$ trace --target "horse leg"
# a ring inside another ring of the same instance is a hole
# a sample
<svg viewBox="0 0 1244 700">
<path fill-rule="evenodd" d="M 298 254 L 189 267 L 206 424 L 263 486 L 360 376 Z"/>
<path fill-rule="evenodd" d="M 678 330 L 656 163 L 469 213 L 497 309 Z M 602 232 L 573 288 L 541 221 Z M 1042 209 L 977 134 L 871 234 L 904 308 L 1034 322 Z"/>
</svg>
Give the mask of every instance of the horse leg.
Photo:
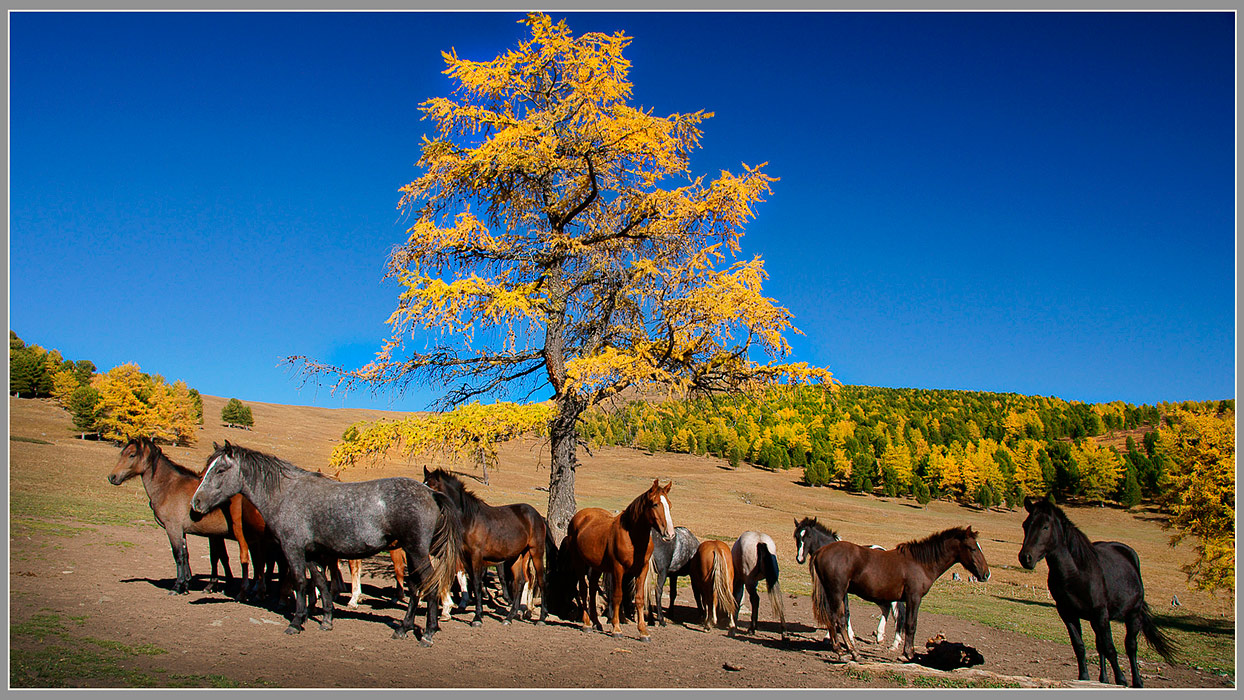
<svg viewBox="0 0 1244 700">
<path fill-rule="evenodd" d="M 624 571 L 620 565 L 615 562 L 612 573 L 613 580 L 609 595 L 609 599 L 612 605 L 612 609 L 609 618 L 611 625 L 610 637 L 617 637 L 621 635 L 620 622 L 624 584 Z"/>
<path fill-rule="evenodd" d="M 538 620 L 538 624 L 542 624 L 546 621 L 548 609 L 548 590 L 545 584 L 546 576 L 544 565 L 545 555 L 543 551 L 543 542 L 540 546 L 541 551 L 533 553 L 533 557 L 534 573 L 532 585 L 533 596 L 532 601 L 534 600 L 534 593 L 538 588 L 541 599 L 541 612 Z M 529 604 L 534 607 L 534 602 Z"/>
<path fill-rule="evenodd" d="M 588 584 L 588 589 L 586 598 L 585 617 L 584 624 L 586 628 L 588 620 L 587 617 L 590 613 L 590 621 L 593 627 L 599 631 L 603 631 L 603 626 L 600 621 L 596 607 L 596 599 L 600 592 L 600 572 L 595 571 L 591 571 L 587 574 Z"/>
<path fill-rule="evenodd" d="M 176 577 L 170 595 L 181 594 L 188 594 L 191 573 L 188 561 L 188 553 L 184 533 L 177 531 L 170 530 L 166 532 L 169 538 L 176 569 Z"/>
<path fill-rule="evenodd" d="M 526 584 L 526 558 L 521 555 L 508 565 L 509 575 L 510 609 L 501 624 L 509 626 L 523 605 L 523 594 Z M 518 571 L 519 566 L 524 570 Z"/>
<path fill-rule="evenodd" d="M 843 608 L 845 612 L 846 628 L 846 634 L 849 639 L 854 639 L 854 633 L 851 625 L 849 607 L 847 600 L 845 591 L 842 597 L 843 604 Z"/>
<path fill-rule="evenodd" d="M 907 607 L 903 627 L 904 642 L 901 656 L 904 660 L 909 661 L 914 657 L 914 641 L 916 633 L 917 623 L 917 618 L 920 602 L 920 598 L 912 598 L 905 601 Z"/>
<path fill-rule="evenodd" d="M 645 611 L 646 605 L 646 581 L 648 573 L 648 567 L 645 565 L 640 568 L 639 573 L 635 580 L 635 590 L 634 601 L 639 639 L 644 642 L 650 641 L 650 637 L 648 633 Z M 621 590 L 619 587 L 619 594 Z"/>
<path fill-rule="evenodd" d="M 347 607 L 354 609 L 358 607 L 358 602 L 361 596 L 361 560 L 355 559 L 350 559 L 348 563 L 352 583 L 351 588 L 352 594 L 350 599 L 347 603 Z"/>
<path fill-rule="evenodd" d="M 1134 614 L 1126 620 L 1125 651 L 1129 659 L 1132 682 L 1132 687 L 1139 688 L 1144 686 L 1139 672 L 1137 657 L 1137 637 L 1143 627 L 1139 615 Z"/>
<path fill-rule="evenodd" d="M 394 547 L 389 553 L 393 566 L 396 585 L 396 594 L 394 599 L 396 603 L 402 602 L 404 597 L 406 562 L 406 555 L 404 550 L 399 547 Z"/>
<path fill-rule="evenodd" d="M 1109 682 L 1107 671 L 1107 662 L 1114 675 L 1116 685 L 1127 685 L 1118 664 L 1118 659 L 1108 615 L 1103 607 L 1091 623 L 1095 636 L 1095 644 L 1099 657 L 1099 681 L 1104 684 Z"/>
<path fill-rule="evenodd" d="M 333 615 L 334 605 L 331 584 L 326 573 L 317 562 L 309 561 L 308 566 L 313 581 L 321 596 L 322 620 L 320 624 L 320 629 L 326 631 L 333 629 Z M 331 566 L 336 573 L 336 577 L 340 579 L 340 573 L 336 568 L 336 559 L 333 563 L 324 567 Z"/>
<path fill-rule="evenodd" d="M 421 553 L 418 548 L 409 548 L 404 542 L 402 548 L 405 552 L 407 596 L 407 611 L 391 637 L 397 639 L 405 638 L 410 630 L 415 630 L 418 637 L 419 633 L 414 624 L 414 618 L 418 602 L 418 582 L 422 582 L 423 574 L 416 571 L 414 561 L 428 561 L 429 572 L 430 576 L 430 559 L 425 550 Z M 428 598 L 435 598 L 435 594 L 431 593 Z"/>
<path fill-rule="evenodd" d="M 907 610 L 906 605 L 903 601 L 892 602 L 891 613 L 894 618 L 892 621 L 894 632 L 894 639 L 890 648 L 891 651 L 897 651 L 901 648 L 904 638 L 904 630 Z"/>
<path fill-rule="evenodd" d="M 286 551 L 287 575 L 292 582 L 295 602 L 295 607 L 289 627 L 285 630 L 286 634 L 297 634 L 301 632 L 308 615 L 307 605 L 308 585 L 306 574 L 307 563 L 302 553 Z"/>
<path fill-rule="evenodd" d="M 1076 612 L 1058 608 L 1058 613 L 1067 629 L 1077 660 L 1078 680 L 1089 680 L 1084 644 L 1083 644 L 1080 619 Z M 910 608 L 907 614 L 911 615 Z"/>
<path fill-rule="evenodd" d="M 221 585 L 219 591 L 224 592 L 232 580 L 232 574 L 228 559 L 228 553 L 222 536 L 210 536 L 209 541 L 209 556 L 211 563 L 211 573 L 208 585 L 204 592 L 213 593 L 217 591 L 218 577 L 218 564 L 223 564 L 225 580 Z"/>
<path fill-rule="evenodd" d="M 887 620 L 887 616 L 893 614 L 894 603 L 884 604 L 886 603 L 878 603 L 880 613 L 875 634 L 875 644 L 882 644 L 884 639 Z"/>
<path fill-rule="evenodd" d="M 234 498 L 229 501 L 228 518 L 231 529 L 239 547 L 239 559 L 241 567 L 241 583 L 238 595 L 238 601 L 246 601 L 248 573 L 250 561 L 248 540 L 244 532 L 244 524 L 242 514 L 242 498 Z M 227 555 L 225 561 L 226 572 L 228 572 Z"/>
<path fill-rule="evenodd" d="M 469 578 L 475 601 L 475 615 L 470 624 L 473 628 L 482 626 L 482 608 L 483 588 L 482 584 L 485 571 L 484 564 L 473 555 L 470 564 L 470 574 Z"/>
</svg>

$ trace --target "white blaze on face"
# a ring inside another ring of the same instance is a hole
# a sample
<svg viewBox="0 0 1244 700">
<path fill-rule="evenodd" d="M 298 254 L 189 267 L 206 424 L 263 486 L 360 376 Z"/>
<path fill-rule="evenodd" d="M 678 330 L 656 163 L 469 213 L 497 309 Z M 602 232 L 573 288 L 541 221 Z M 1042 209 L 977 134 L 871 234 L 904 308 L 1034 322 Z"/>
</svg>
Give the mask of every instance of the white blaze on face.
<svg viewBox="0 0 1244 700">
<path fill-rule="evenodd" d="M 672 517 L 667 499 L 663 495 L 659 497 L 664 511 L 665 525 L 666 530 L 665 535 L 668 537 L 673 537 L 674 533 L 674 527 L 672 521 Z"/>
<path fill-rule="evenodd" d="M 201 478 L 200 483 L 192 497 L 192 503 L 198 498 L 199 492 L 206 481 L 212 470 L 220 460 L 222 456 L 218 456 L 211 462 Z"/>
<path fill-rule="evenodd" d="M 797 555 L 796 559 L 798 563 L 802 563 L 804 559 L 804 543 L 806 535 L 806 530 L 801 530 L 799 533 Z"/>
</svg>

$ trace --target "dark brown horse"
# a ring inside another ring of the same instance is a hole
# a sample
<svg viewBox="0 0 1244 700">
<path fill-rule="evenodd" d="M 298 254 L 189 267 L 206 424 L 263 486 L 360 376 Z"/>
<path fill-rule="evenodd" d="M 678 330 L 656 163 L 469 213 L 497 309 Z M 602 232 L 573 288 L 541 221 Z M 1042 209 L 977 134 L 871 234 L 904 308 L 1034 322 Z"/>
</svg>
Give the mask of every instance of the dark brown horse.
<svg viewBox="0 0 1244 700">
<path fill-rule="evenodd" d="M 523 607 L 522 592 L 527 584 L 544 595 L 546 552 L 551 563 L 556 555 L 556 548 L 544 518 L 535 508 L 527 504 L 491 506 L 465 487 L 455 475 L 442 469 L 430 471 L 424 467 L 424 482 L 428 487 L 447 496 L 460 511 L 464 530 L 463 547 L 464 563 L 475 604 L 475 613 L 471 626 L 481 626 L 483 617 L 482 584 L 485 569 L 491 565 L 504 564 L 508 574 L 510 609 L 502 623 L 508 625 Z M 545 622 L 548 606 L 542 604 L 539 622 Z M 527 570 L 529 561 L 534 569 L 533 581 L 528 581 Z"/>
<path fill-rule="evenodd" d="M 733 637 L 736 627 L 737 606 L 732 588 L 734 577 L 733 557 L 730 545 L 716 540 L 708 540 L 701 543 L 695 555 L 691 560 L 691 582 L 697 606 L 704 615 L 703 623 L 706 630 L 717 623 L 717 613 L 719 609 L 725 613 L 728 623 L 728 635 Z"/>
<path fill-rule="evenodd" d="M 569 550 L 563 558 L 570 568 L 569 576 L 575 587 L 577 600 L 583 611 L 583 628 L 590 623 L 601 630 L 595 604 L 601 573 L 608 572 L 612 575 L 611 608 L 611 637 L 620 635 L 619 617 L 625 577 L 629 576 L 635 579 L 635 610 L 644 610 L 645 584 L 653 547 L 650 532 L 655 527 L 664 541 L 670 541 L 675 535 L 667 496 L 673 482 L 663 487 L 655 479 L 652 486 L 633 501 L 617 517 L 600 508 L 581 509 L 572 517 L 561 550 Z M 636 614 L 639 637 L 642 641 L 649 641 L 645 616 Z"/>
<path fill-rule="evenodd" d="M 901 543 L 892 550 L 878 550 L 843 541 L 835 541 L 820 547 L 809 561 L 813 587 L 813 611 L 817 623 L 829 629 L 828 638 L 838 654 L 849 651 L 853 659 L 858 659 L 853 641 L 846 631 L 846 593 L 852 593 L 875 604 L 902 601 L 907 606 L 902 657 L 909 660 L 913 657 L 918 610 L 921 600 L 939 576 L 956 563 L 961 564 L 980 581 L 987 581 L 990 575 L 988 565 L 978 542 L 978 534 L 969 527 L 943 530 L 921 540 Z"/>
<path fill-rule="evenodd" d="M 245 599 L 247 592 L 246 581 L 253 548 L 255 563 L 251 591 L 262 594 L 267 547 L 263 545 L 265 533 L 264 519 L 251 503 L 239 495 L 230 500 L 227 506 L 217 509 L 197 520 L 190 516 L 190 501 L 200 482 L 200 475 L 170 460 L 150 438 L 142 437 L 130 440 L 124 447 L 108 479 L 113 485 L 119 485 L 136 476 L 141 476 L 156 521 L 167 531 L 176 568 L 176 577 L 171 594 L 187 594 L 191 573 L 185 535 L 192 534 L 208 537 L 212 563 L 212 574 L 207 589 L 209 593 L 216 589 L 218 560 L 222 560 L 227 580 L 232 578 L 223 539 L 235 539 L 239 545 L 243 582 L 239 597 Z"/>
</svg>

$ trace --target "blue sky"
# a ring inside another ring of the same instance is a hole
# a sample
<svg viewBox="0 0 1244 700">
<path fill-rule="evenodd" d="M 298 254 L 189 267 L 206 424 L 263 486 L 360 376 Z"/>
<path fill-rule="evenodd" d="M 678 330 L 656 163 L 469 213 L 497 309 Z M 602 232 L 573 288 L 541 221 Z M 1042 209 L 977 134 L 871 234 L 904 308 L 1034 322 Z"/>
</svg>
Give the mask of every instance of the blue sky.
<svg viewBox="0 0 1244 700">
<path fill-rule="evenodd" d="M 1020 392 L 1087 401 L 1207 400 L 1234 397 L 1234 17 L 1227 13 L 558 13 L 574 30 L 629 33 L 635 101 L 660 113 L 713 110 L 691 169 L 706 174 L 765 161 L 778 182 L 744 237 L 744 255 L 761 254 L 771 276 L 765 292 L 789 308 L 804 336 L 792 337 L 796 359 L 828 367 L 846 384 Z M 381 282 L 387 252 L 404 238 L 396 189 L 417 176 L 420 101 L 450 92 L 439 52 L 484 60 L 515 47 L 525 34 L 517 13 L 15 13 L 10 16 L 10 327 L 26 340 L 108 368 L 128 361 L 213 395 L 287 404 L 420 409 L 439 393 L 432 387 L 397 397 L 359 392 L 343 396 L 304 383 L 279 364 L 289 354 L 360 367 L 378 348 L 397 298 L 394 285 Z"/>
</svg>

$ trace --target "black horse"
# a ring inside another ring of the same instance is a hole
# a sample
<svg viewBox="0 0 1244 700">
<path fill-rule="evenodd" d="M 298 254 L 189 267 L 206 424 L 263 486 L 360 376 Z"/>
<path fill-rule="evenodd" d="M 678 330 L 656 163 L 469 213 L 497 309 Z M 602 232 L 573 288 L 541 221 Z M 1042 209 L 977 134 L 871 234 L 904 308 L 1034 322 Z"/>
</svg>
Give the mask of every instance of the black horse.
<svg viewBox="0 0 1244 700">
<path fill-rule="evenodd" d="M 202 480 L 191 501 L 191 509 L 199 514 L 211 511 L 233 495 L 241 492 L 262 514 L 269 529 L 279 541 L 295 583 L 295 608 L 287 634 L 299 634 L 307 617 L 307 580 L 303 573 L 308 568 L 323 601 L 322 630 L 332 630 L 333 602 L 323 569 L 341 559 L 363 558 L 391 548 L 395 541 L 407 554 L 409 600 L 405 617 L 394 633 L 394 638 L 403 638 L 413 628 L 423 645 L 428 647 L 437 628 L 437 605 L 452 582 L 462 558 L 462 527 L 459 514 L 449 499 L 413 479 L 398 477 L 359 482 L 340 482 L 297 467 L 281 459 L 227 442 L 210 454 Z M 422 635 L 413 622 L 418 600 L 422 596 L 427 602 L 427 625 Z"/>
<path fill-rule="evenodd" d="M 1148 643 L 1164 658 L 1171 663 L 1178 648 L 1155 624 L 1145 599 L 1138 555 L 1132 548 L 1122 543 L 1109 541 L 1091 542 L 1055 504 L 1026 497 L 1024 506 L 1029 514 L 1023 524 L 1025 536 L 1019 555 L 1020 564 L 1030 570 L 1044 557 L 1049 565 L 1048 587 L 1059 615 L 1066 627 L 1077 659 L 1080 680 L 1089 680 L 1080 620 L 1088 619 L 1094 631 L 1100 666 L 1099 682 L 1107 683 L 1107 660 L 1112 668 L 1116 685 L 1126 685 L 1120 669 L 1109 623 L 1113 620 L 1123 621 L 1126 627 L 1124 645 L 1130 662 L 1133 687 L 1143 687 L 1137 661 L 1137 637 L 1142 631 Z"/>
</svg>

